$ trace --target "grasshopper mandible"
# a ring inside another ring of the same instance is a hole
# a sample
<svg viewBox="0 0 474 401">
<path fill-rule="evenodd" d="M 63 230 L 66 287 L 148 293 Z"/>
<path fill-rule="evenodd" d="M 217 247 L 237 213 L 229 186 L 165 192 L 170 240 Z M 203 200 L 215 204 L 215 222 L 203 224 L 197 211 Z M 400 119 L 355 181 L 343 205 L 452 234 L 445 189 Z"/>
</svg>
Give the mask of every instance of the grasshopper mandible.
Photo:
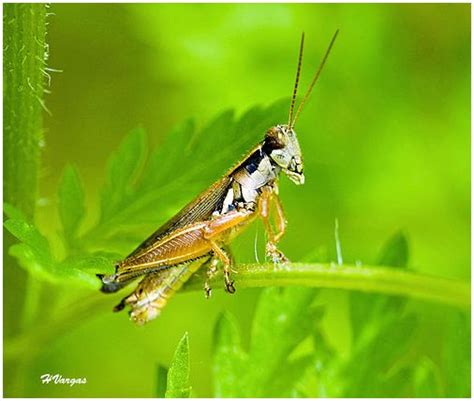
<svg viewBox="0 0 474 401">
<path fill-rule="evenodd" d="M 226 245 L 254 219 L 261 218 L 267 234 L 266 254 L 276 265 L 288 261 L 277 245 L 285 231 L 286 222 L 281 202 L 278 196 L 278 177 L 282 171 L 298 186 L 304 183 L 302 154 L 294 129 L 295 123 L 321 72 L 338 34 L 336 31 L 316 72 L 295 113 L 295 105 L 301 69 L 304 43 L 304 32 L 301 38 L 295 82 L 290 106 L 288 123 L 272 127 L 266 131 L 263 141 L 257 144 L 243 160 L 229 170 L 224 176 L 187 205 L 170 220 L 157 230 L 126 258 L 115 265 L 115 273 L 110 275 L 98 275 L 102 282 L 102 291 L 108 293 L 115 292 L 124 287 L 139 276 L 145 276 L 133 293 L 126 297 L 115 307 L 114 311 L 122 310 L 127 304 L 131 307 L 130 318 L 139 324 L 147 323 L 158 315 L 170 297 L 203 265 L 208 265 L 207 279 L 204 285 L 206 296 L 210 296 L 211 290 L 209 281 L 222 263 L 225 288 L 228 293 L 235 293 L 234 283 L 231 278 L 232 259 Z M 273 207 L 276 212 L 273 224 L 270 220 L 270 211 Z"/>
</svg>

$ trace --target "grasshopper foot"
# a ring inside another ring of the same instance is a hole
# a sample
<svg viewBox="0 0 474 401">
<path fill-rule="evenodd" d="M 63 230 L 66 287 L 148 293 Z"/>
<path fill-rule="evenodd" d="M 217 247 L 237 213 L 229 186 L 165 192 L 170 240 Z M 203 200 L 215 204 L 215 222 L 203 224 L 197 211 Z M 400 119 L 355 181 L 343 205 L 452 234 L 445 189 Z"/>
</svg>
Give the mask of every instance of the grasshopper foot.
<svg viewBox="0 0 474 401">
<path fill-rule="evenodd" d="M 224 269 L 224 274 L 225 288 L 226 292 L 230 293 L 231 294 L 235 293 L 234 281 L 230 279 L 230 271 L 229 267 L 228 267 Z"/>
<path fill-rule="evenodd" d="M 266 246 L 266 256 L 272 260 L 275 266 L 278 265 L 284 265 L 288 263 L 289 261 L 287 257 L 279 250 L 277 248 L 275 244 L 271 242 L 268 242 Z"/>
<path fill-rule="evenodd" d="M 231 282 L 226 282 L 225 288 L 228 293 L 233 294 L 234 294 L 236 290 L 234 286 L 234 281 L 229 281 Z"/>
<path fill-rule="evenodd" d="M 118 304 L 113 308 L 113 312 L 118 312 L 124 309 L 126 305 L 126 298 L 125 298 L 121 300 L 119 304 Z"/>
</svg>

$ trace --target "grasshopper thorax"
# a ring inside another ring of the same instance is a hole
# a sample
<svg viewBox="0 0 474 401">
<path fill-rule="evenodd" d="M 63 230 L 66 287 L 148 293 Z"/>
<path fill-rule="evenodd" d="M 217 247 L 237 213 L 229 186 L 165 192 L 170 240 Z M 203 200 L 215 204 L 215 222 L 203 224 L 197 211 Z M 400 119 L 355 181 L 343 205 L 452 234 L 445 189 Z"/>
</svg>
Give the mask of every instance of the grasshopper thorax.
<svg viewBox="0 0 474 401">
<path fill-rule="evenodd" d="M 272 162 L 282 169 L 282 170 L 295 184 L 300 185 L 304 183 L 303 164 L 301 149 L 294 130 L 287 125 L 278 125 L 269 129 L 266 133 L 263 146 L 264 151 L 268 155 Z"/>
</svg>

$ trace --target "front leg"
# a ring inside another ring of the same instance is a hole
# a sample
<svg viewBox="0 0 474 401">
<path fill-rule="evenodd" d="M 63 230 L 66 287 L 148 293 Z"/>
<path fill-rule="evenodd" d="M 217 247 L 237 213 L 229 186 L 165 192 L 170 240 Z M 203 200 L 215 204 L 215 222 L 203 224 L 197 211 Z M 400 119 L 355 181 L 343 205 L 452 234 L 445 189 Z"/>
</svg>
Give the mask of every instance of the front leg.
<svg viewBox="0 0 474 401">
<path fill-rule="evenodd" d="M 227 254 L 216 242 L 211 240 L 210 243 L 212 248 L 214 252 L 215 257 L 223 263 L 223 270 L 225 285 L 225 290 L 231 294 L 235 293 L 234 281 L 230 280 L 230 276 L 231 258 Z"/>
<path fill-rule="evenodd" d="M 263 188 L 262 191 L 258 206 L 258 210 L 259 214 L 262 219 L 268 238 L 266 246 L 266 255 L 272 259 L 276 265 L 276 263 L 285 263 L 289 261 L 282 252 L 277 248 L 277 244 L 284 234 L 286 229 L 286 221 L 281 203 L 275 188 L 269 186 Z M 278 231 L 275 232 L 270 221 L 270 213 L 272 205 L 274 205 L 276 210 L 275 223 Z"/>
</svg>

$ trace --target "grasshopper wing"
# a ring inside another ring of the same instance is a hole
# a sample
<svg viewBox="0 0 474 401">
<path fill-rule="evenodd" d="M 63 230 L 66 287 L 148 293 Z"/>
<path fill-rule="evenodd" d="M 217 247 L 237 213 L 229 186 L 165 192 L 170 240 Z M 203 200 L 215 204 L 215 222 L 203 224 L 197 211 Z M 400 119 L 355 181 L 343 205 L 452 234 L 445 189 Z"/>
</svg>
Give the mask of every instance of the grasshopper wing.
<svg viewBox="0 0 474 401">
<path fill-rule="evenodd" d="M 134 258 L 144 253 L 158 241 L 162 239 L 176 230 L 197 222 L 208 220 L 212 214 L 222 203 L 226 193 L 232 181 L 231 176 L 225 176 L 219 180 L 180 210 L 177 214 L 164 224 L 135 249 L 125 260 Z"/>
<path fill-rule="evenodd" d="M 160 242 L 166 243 L 167 237 L 171 237 L 178 231 L 197 223 L 204 221 L 209 220 L 213 213 L 223 202 L 225 196 L 232 182 L 232 178 L 227 174 L 183 208 L 172 218 L 162 226 L 141 244 L 125 259 L 116 265 L 116 269 L 115 274 L 106 276 L 102 275 L 98 275 L 103 284 L 102 292 L 116 292 L 133 280 L 139 276 L 154 271 L 165 270 L 175 265 L 172 263 L 166 263 L 162 260 L 156 260 L 156 266 L 148 261 L 146 269 L 141 262 L 144 256 L 148 259 L 153 259 L 152 252 L 156 252 L 156 246 L 160 247 Z"/>
</svg>

